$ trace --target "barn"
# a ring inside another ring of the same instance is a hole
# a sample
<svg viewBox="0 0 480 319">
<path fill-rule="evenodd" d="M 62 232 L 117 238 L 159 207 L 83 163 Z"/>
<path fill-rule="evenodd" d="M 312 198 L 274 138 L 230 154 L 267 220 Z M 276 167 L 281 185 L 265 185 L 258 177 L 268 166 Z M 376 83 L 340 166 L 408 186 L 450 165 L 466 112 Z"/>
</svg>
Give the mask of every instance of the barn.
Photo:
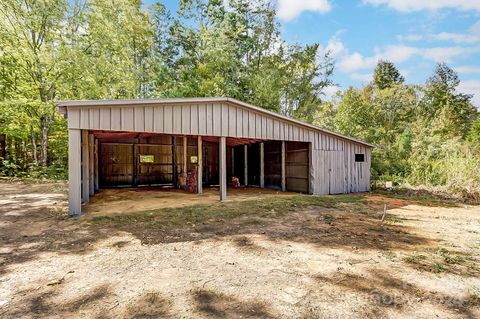
<svg viewBox="0 0 480 319">
<path fill-rule="evenodd" d="M 371 151 L 374 145 L 311 125 L 231 98 L 198 98 L 66 101 L 57 102 L 59 109 L 68 119 L 69 211 L 71 215 L 81 215 L 82 207 L 100 188 L 121 187 L 159 186 L 157 191 L 162 191 L 162 187 L 179 187 L 187 191 L 202 194 L 203 187 L 219 187 L 219 200 L 226 201 L 228 188 L 239 184 L 262 188 L 275 188 L 281 191 L 291 191 L 317 195 L 370 191 Z"/>
</svg>

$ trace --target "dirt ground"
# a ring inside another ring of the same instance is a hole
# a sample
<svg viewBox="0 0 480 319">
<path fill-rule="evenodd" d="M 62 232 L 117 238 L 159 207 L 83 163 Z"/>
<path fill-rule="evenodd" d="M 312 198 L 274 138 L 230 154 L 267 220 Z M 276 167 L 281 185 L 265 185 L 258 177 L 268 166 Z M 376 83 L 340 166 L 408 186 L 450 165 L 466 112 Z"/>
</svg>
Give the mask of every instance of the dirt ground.
<svg viewBox="0 0 480 319">
<path fill-rule="evenodd" d="M 131 207 L 125 203 L 113 209 L 106 192 L 92 201 L 91 214 L 78 218 L 68 218 L 66 214 L 66 187 L 63 183 L 33 184 L 0 181 L 0 318 L 305 318 L 480 318 L 480 207 L 449 202 L 394 198 L 379 194 L 354 195 L 339 197 L 321 197 L 317 203 L 300 206 L 302 199 L 312 201 L 312 196 L 293 197 L 288 209 L 277 215 L 269 205 L 290 203 L 287 195 L 244 193 L 239 192 L 238 198 L 251 198 L 239 204 L 229 203 L 222 205 L 206 202 L 217 210 L 202 206 L 208 219 L 202 219 L 196 210 L 178 210 L 195 217 L 194 222 L 183 225 L 160 223 L 158 219 L 175 213 L 175 206 L 171 210 L 135 214 L 128 218 L 121 217 L 132 209 L 154 209 L 150 206 Z M 236 215 L 221 213 L 239 206 L 246 210 L 253 209 L 252 198 L 262 213 Z M 140 198 L 154 200 L 155 192 L 141 193 Z M 105 219 L 100 216 L 102 209 L 115 215 Z M 382 223 L 384 203 L 388 210 Z M 212 214 L 220 214 L 218 218 L 211 218 Z"/>
<path fill-rule="evenodd" d="M 176 188 L 164 188 L 160 191 L 156 188 L 140 187 L 142 188 L 129 188 L 107 189 L 100 190 L 91 200 L 89 204 L 83 207 L 83 211 L 90 216 L 102 216 L 150 210 L 167 207 L 183 207 L 191 205 L 193 200 L 197 204 L 211 204 L 219 202 L 219 192 L 218 188 L 205 188 L 201 197 L 196 194 L 188 193 Z M 288 196 L 295 193 L 285 192 L 285 193 L 274 190 L 250 187 L 237 189 L 229 188 L 228 191 L 227 202 L 236 201 L 255 200 L 273 196 Z"/>
</svg>

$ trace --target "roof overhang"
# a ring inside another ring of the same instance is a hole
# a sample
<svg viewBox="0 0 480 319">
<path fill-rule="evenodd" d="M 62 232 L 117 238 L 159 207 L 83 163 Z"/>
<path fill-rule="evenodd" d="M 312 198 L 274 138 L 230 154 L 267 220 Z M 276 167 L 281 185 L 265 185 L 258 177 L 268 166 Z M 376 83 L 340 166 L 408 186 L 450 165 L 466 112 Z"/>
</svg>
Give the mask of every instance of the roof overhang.
<svg viewBox="0 0 480 319">
<path fill-rule="evenodd" d="M 67 108 L 74 107 L 91 107 L 114 106 L 156 105 L 166 104 L 170 105 L 192 103 L 229 103 L 247 108 L 282 120 L 288 122 L 305 127 L 330 135 L 334 136 L 373 148 L 377 147 L 376 145 L 360 140 L 335 132 L 312 125 L 277 113 L 272 111 L 237 100 L 233 98 L 225 97 L 200 97 L 196 98 L 176 98 L 154 99 L 136 99 L 114 100 L 73 100 L 57 101 L 56 103 L 61 114 L 67 115 Z"/>
</svg>

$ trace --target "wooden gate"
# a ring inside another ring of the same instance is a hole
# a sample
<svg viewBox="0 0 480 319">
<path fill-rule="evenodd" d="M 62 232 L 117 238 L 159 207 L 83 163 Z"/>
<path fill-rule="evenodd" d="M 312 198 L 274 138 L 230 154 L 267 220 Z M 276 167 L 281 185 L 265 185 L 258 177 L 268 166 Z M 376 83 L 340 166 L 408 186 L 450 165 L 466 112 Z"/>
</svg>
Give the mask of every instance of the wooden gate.
<svg viewBox="0 0 480 319">
<path fill-rule="evenodd" d="M 101 187 L 124 186 L 147 185 L 169 185 L 174 183 L 174 157 L 172 145 L 143 144 L 123 143 L 100 143 L 99 166 L 99 179 Z"/>
<path fill-rule="evenodd" d="M 157 185 L 172 184 L 174 181 L 173 149 L 171 145 L 161 145 L 140 144 L 135 145 L 136 163 L 136 171 L 135 185 Z"/>
<path fill-rule="evenodd" d="M 298 142 L 286 142 L 286 158 L 285 162 L 286 174 L 286 189 L 290 191 L 309 193 L 309 156 L 308 143 Z"/>
<path fill-rule="evenodd" d="M 134 159 L 133 150 L 134 152 L 133 144 L 113 143 L 100 143 L 99 165 L 100 163 L 99 179 L 101 187 L 110 186 L 131 186 L 134 182 Z"/>
</svg>

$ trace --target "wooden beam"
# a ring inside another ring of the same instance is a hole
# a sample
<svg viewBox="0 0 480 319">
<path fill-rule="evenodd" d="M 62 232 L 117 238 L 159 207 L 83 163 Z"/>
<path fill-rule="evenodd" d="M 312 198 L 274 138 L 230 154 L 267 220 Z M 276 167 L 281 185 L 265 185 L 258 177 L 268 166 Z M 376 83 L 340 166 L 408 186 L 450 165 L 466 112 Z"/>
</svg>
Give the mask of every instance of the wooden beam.
<svg viewBox="0 0 480 319">
<path fill-rule="evenodd" d="M 185 176 L 186 178 L 187 172 L 187 138 L 185 135 L 183 138 L 183 172 L 182 172 Z"/>
<path fill-rule="evenodd" d="M 89 166 L 89 135 L 87 130 L 82 130 L 82 203 L 85 204 L 89 202 Z"/>
<path fill-rule="evenodd" d="M 94 146 L 94 170 L 94 190 L 97 191 L 99 190 L 99 144 L 98 139 L 95 139 Z"/>
<path fill-rule="evenodd" d="M 282 141 L 281 150 L 281 187 L 283 192 L 287 191 L 286 190 L 286 166 L 285 159 L 286 161 L 285 146 L 285 141 Z"/>
<path fill-rule="evenodd" d="M 244 185 L 247 186 L 248 184 L 248 145 L 244 145 Z"/>
<path fill-rule="evenodd" d="M 95 156 L 94 151 L 94 135 L 89 133 L 88 137 L 88 141 L 89 159 L 89 196 L 93 196 L 95 191 L 94 190 L 94 160 Z"/>
<path fill-rule="evenodd" d="M 68 202 L 69 214 L 72 216 L 77 216 L 81 215 L 81 195 L 82 191 L 81 184 L 81 130 L 75 129 L 69 129 L 68 134 L 68 172 L 69 176 L 68 183 Z"/>
<path fill-rule="evenodd" d="M 226 200 L 227 192 L 227 178 L 226 169 L 227 171 L 226 164 L 226 137 L 221 137 L 220 139 L 219 148 L 220 164 L 219 162 L 220 170 L 219 174 L 220 184 L 220 199 L 222 202 Z"/>
<path fill-rule="evenodd" d="M 262 141 L 260 144 L 260 181 L 260 188 L 264 188 L 264 144 Z"/>
<path fill-rule="evenodd" d="M 203 156 L 202 137 L 198 135 L 197 152 L 198 162 L 197 181 L 197 190 L 198 194 L 202 194 L 203 192 Z"/>
</svg>

